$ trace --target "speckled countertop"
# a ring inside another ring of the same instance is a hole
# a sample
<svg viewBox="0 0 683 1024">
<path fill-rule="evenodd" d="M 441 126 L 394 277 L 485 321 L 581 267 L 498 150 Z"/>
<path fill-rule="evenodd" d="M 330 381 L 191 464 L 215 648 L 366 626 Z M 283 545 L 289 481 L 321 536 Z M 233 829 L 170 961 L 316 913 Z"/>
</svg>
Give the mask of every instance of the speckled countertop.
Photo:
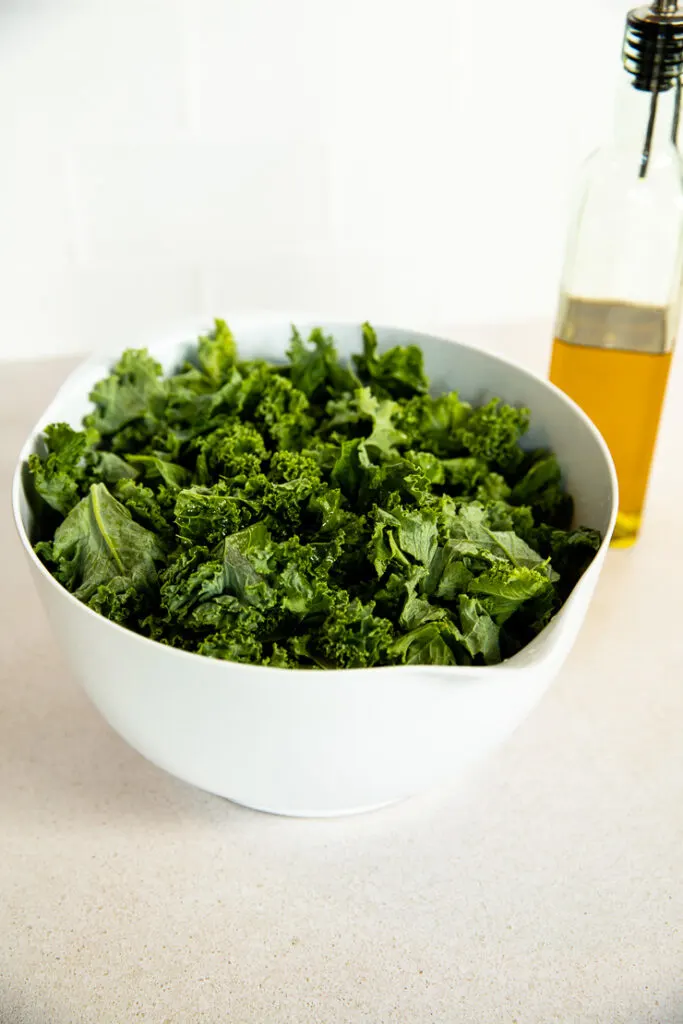
<svg viewBox="0 0 683 1024">
<path fill-rule="evenodd" d="M 57 363 L 4 366 L 0 380 L 1 563 L 0 706 L 0 1024 L 224 1024 L 427 1024 L 680 1024 L 683 1020 L 683 494 L 683 363 L 674 369 L 645 532 L 633 551 L 611 553 L 586 625 L 565 669 L 533 715 L 507 745 L 463 783 L 375 814 L 332 821 L 293 821 L 253 813 L 184 785 L 144 761 L 107 727 L 67 673 L 32 588 L 10 520 L 7 496 L 14 457 L 33 420 L 70 367 Z M 459 331 L 458 337 L 482 339 L 541 370 L 547 349 L 547 327 L 531 325 L 487 331 Z"/>
</svg>

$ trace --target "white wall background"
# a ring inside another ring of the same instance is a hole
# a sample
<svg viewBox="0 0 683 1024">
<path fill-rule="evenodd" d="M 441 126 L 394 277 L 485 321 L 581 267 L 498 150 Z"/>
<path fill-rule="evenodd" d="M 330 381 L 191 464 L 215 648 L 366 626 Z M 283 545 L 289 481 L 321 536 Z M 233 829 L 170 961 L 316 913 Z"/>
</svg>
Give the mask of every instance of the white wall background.
<svg viewBox="0 0 683 1024">
<path fill-rule="evenodd" d="M 188 318 L 256 308 L 319 311 L 430 327 L 553 316 L 570 192 L 578 163 L 603 135 L 610 118 L 626 3 L 616 0 L 190 0 L 3 0 L 0 17 L 0 358 L 28 357 L 142 342 Z"/>
</svg>

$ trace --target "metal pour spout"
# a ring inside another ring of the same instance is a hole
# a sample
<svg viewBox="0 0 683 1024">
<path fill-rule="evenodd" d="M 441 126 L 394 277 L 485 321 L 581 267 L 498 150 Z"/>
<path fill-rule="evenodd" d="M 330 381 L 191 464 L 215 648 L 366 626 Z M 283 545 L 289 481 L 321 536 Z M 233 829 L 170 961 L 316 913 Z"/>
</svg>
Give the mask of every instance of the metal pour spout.
<svg viewBox="0 0 683 1024">
<path fill-rule="evenodd" d="M 672 88 L 676 88 L 676 109 L 672 131 L 672 142 L 677 142 L 681 105 L 681 82 L 683 75 L 683 11 L 678 4 L 678 0 L 653 0 L 651 7 L 641 7 L 628 12 L 622 57 L 625 70 L 632 76 L 634 88 L 652 93 L 652 97 L 639 172 L 641 180 L 647 173 L 656 122 L 659 94 Z"/>
<path fill-rule="evenodd" d="M 653 13 L 660 14 L 666 14 L 675 13 L 678 9 L 678 0 L 654 0 L 652 7 Z"/>
</svg>

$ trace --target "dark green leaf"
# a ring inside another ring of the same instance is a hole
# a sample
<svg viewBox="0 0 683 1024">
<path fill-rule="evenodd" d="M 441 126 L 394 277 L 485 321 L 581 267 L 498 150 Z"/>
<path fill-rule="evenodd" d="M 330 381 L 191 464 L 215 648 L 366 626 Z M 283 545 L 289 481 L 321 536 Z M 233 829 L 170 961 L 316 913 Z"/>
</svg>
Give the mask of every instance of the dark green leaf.
<svg viewBox="0 0 683 1024">
<path fill-rule="evenodd" d="M 110 484 L 116 484 L 119 480 L 130 479 L 135 479 L 138 475 L 138 471 L 130 463 L 111 452 L 105 451 L 100 451 L 96 453 L 96 472 L 103 482 Z"/>
<path fill-rule="evenodd" d="M 250 512 L 249 505 L 240 499 L 213 492 L 205 492 L 198 488 L 179 490 L 175 505 L 175 520 L 178 530 L 178 535 L 191 543 L 213 546 L 229 535 L 235 533 L 249 516 Z"/>
<path fill-rule="evenodd" d="M 495 664 L 500 661 L 499 637 L 501 631 L 479 601 L 462 594 L 459 599 L 459 608 L 462 636 L 462 641 L 469 653 L 474 658 L 481 656 L 485 664 Z"/>
<path fill-rule="evenodd" d="M 47 427 L 44 435 L 47 454 L 45 459 L 36 454 L 29 455 L 29 466 L 36 490 L 46 503 L 65 517 L 79 500 L 84 472 L 83 462 L 88 445 L 86 433 L 75 431 L 66 423 L 57 423 Z"/>
<path fill-rule="evenodd" d="M 399 664 L 482 665 L 513 655 L 545 628 L 594 556 L 601 539 L 591 530 L 568 531 L 573 508 L 552 453 L 521 449 L 528 414 L 499 401 L 474 409 L 454 392 L 430 397 L 420 350 L 412 345 L 381 352 L 371 326 L 363 326 L 363 351 L 353 359 L 358 372 L 339 360 L 333 339 L 316 328 L 305 341 L 294 328 L 287 363 L 239 359 L 234 338 L 224 321 L 217 320 L 212 334 L 199 339 L 195 356 L 167 377 L 146 351 L 126 351 L 109 376 L 92 390 L 93 406 L 82 433 L 60 423 L 45 430 L 45 455 L 31 457 L 39 538 L 36 551 L 59 581 L 98 612 L 161 643 L 218 658 L 286 668 L 330 669 Z"/>
<path fill-rule="evenodd" d="M 466 664 L 468 660 L 464 652 L 456 655 L 462 639 L 458 629 L 449 621 L 428 622 L 401 637 L 392 645 L 389 651 L 390 655 L 400 663 L 405 664 L 453 666 L 459 664 Z"/>
<path fill-rule="evenodd" d="M 352 357 L 358 374 L 363 383 L 371 386 L 380 397 L 403 398 L 427 392 L 428 382 L 424 373 L 422 352 L 417 346 L 395 347 L 379 356 L 376 334 L 369 324 L 365 323 L 362 328 L 363 342 L 363 355 Z"/>
<path fill-rule="evenodd" d="M 143 418 L 155 419 L 162 414 L 166 396 L 166 387 L 161 379 L 162 367 L 144 350 L 127 350 L 116 365 L 111 375 L 97 384 L 89 395 L 96 409 L 87 420 L 88 425 L 94 427 L 100 434 L 107 435 L 113 434 L 132 421 Z"/>
<path fill-rule="evenodd" d="M 474 410 L 467 420 L 459 435 L 462 445 L 471 455 L 508 470 L 514 470 L 522 461 L 524 455 L 519 443 L 529 424 L 529 413 L 527 409 L 516 409 L 493 398 L 487 405 Z"/>
<path fill-rule="evenodd" d="M 180 488 L 190 477 L 187 471 L 174 463 L 155 455 L 129 455 L 126 460 L 134 467 L 139 467 L 148 479 L 160 478 L 169 488 Z"/>
<path fill-rule="evenodd" d="M 325 394 L 332 395 L 358 388 L 359 381 L 350 369 L 340 365 L 333 338 L 324 335 L 320 329 L 313 329 L 306 344 L 293 326 L 290 347 L 287 353 L 291 364 L 290 375 L 294 387 L 301 391 L 311 400 L 320 400 Z"/>
<path fill-rule="evenodd" d="M 156 584 L 156 564 L 162 557 L 162 552 L 155 535 L 135 522 L 126 508 L 111 495 L 103 483 L 92 485 L 89 493 L 69 514 L 56 531 L 52 548 L 52 557 L 59 567 L 60 579 L 79 599 L 88 602 L 101 586 L 112 585 L 129 596 L 152 591 Z"/>
<path fill-rule="evenodd" d="M 225 321 L 216 318 L 214 332 L 209 336 L 203 336 L 198 339 L 198 357 L 201 368 L 213 386 L 218 387 L 231 377 L 237 358 L 237 350 L 234 338 Z"/>
</svg>

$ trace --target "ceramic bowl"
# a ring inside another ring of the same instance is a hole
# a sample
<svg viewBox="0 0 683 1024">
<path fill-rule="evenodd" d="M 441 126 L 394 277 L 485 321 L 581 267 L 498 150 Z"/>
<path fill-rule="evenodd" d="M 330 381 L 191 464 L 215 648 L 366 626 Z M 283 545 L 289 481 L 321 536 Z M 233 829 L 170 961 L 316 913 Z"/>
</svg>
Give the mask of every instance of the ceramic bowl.
<svg viewBox="0 0 683 1024">
<path fill-rule="evenodd" d="M 399 667 L 333 671 L 287 670 L 224 662 L 169 648 L 113 624 L 76 600 L 48 573 L 32 551 L 33 519 L 24 487 L 26 458 L 40 446 L 41 431 L 48 422 L 65 421 L 79 427 L 92 385 L 109 371 L 110 359 L 90 359 L 70 376 L 35 427 L 21 452 L 12 487 L 15 520 L 42 602 L 72 670 L 107 722 L 137 751 L 164 770 L 203 789 L 256 809 L 290 815 L 321 816 L 344 814 L 383 806 L 461 774 L 506 740 L 531 711 L 563 663 L 584 620 L 602 567 L 617 510 L 617 486 L 613 464 L 601 435 L 579 408 L 556 388 L 514 364 L 483 351 L 441 338 L 395 328 L 378 328 L 381 349 L 414 342 L 422 347 L 434 391 L 457 389 L 464 398 L 478 404 L 493 396 L 530 407 L 533 424 L 524 444 L 551 447 L 557 454 L 576 505 L 576 522 L 600 530 L 605 539 L 595 559 L 558 615 L 527 648 L 496 667 Z M 244 317 L 231 320 L 243 356 L 282 360 L 290 335 L 290 318 Z M 317 323 L 336 338 L 342 357 L 361 349 L 360 327 L 355 323 Z M 189 347 L 186 339 L 149 347 L 168 371 L 179 363 Z M 207 327 L 199 324 L 183 336 L 193 339 Z"/>
</svg>

